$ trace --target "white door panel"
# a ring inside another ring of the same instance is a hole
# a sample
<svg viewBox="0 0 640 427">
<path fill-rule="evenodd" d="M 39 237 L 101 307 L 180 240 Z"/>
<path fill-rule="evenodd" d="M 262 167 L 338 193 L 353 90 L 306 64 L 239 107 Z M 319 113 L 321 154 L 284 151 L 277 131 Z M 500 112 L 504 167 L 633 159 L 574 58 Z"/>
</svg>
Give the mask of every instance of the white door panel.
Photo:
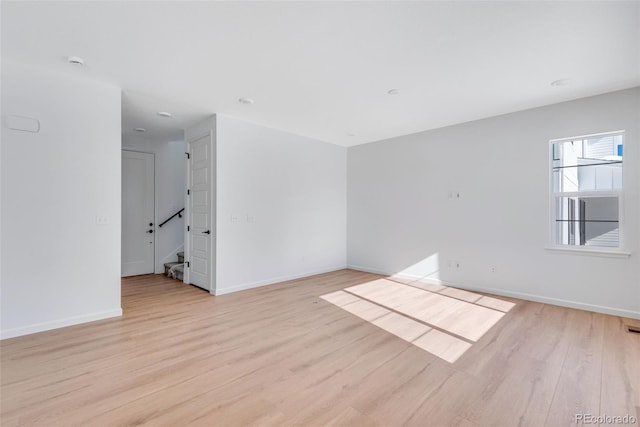
<svg viewBox="0 0 640 427">
<path fill-rule="evenodd" d="M 192 236 L 192 250 L 196 253 L 192 254 L 201 257 L 205 255 L 209 241 L 209 237 L 199 236 Z"/>
<path fill-rule="evenodd" d="M 150 274 L 154 272 L 154 260 L 155 228 L 153 224 L 154 220 L 154 155 L 149 153 L 142 153 L 122 150 L 122 226 L 121 273 L 122 277 L 143 274 Z"/>
<path fill-rule="evenodd" d="M 212 275 L 212 250 L 214 239 L 212 223 L 212 202 L 211 197 L 213 183 L 211 169 L 213 165 L 211 156 L 212 144 L 212 133 L 203 136 L 189 141 L 188 194 L 188 258 L 189 264 L 187 277 L 190 283 L 207 290 L 211 291 Z"/>
<path fill-rule="evenodd" d="M 194 185 L 207 183 L 207 180 L 208 168 L 204 167 L 202 168 L 197 170 L 192 173 L 192 182 Z"/>
<path fill-rule="evenodd" d="M 201 190 L 191 190 L 192 200 L 192 206 L 196 209 L 206 209 L 209 205 L 209 191 Z"/>
</svg>

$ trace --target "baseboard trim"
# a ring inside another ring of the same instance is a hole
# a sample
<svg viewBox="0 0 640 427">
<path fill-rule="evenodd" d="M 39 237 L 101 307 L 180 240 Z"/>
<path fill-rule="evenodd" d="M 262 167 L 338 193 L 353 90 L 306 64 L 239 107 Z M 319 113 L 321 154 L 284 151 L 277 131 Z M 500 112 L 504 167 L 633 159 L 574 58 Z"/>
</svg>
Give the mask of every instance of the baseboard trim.
<svg viewBox="0 0 640 427">
<path fill-rule="evenodd" d="M 377 269 L 363 266 L 355 265 L 347 265 L 347 268 L 353 270 L 370 273 L 383 275 L 388 276 L 393 275 L 389 273 L 382 270 Z"/>
<path fill-rule="evenodd" d="M 11 329 L 0 331 L 0 340 L 22 336 L 64 327 L 100 320 L 122 316 L 122 308 L 117 309 L 77 316 L 45 322 L 35 324 Z"/>
<path fill-rule="evenodd" d="M 420 280 L 435 284 L 453 287 L 473 291 L 514 298 L 553 305 L 595 312 L 629 318 L 640 319 L 640 312 L 631 310 L 592 304 L 526 293 L 512 291 L 501 289 L 481 287 L 472 285 L 457 283 L 453 283 L 442 280 L 403 274 L 385 272 L 381 270 L 367 267 L 352 265 L 348 265 L 347 268 L 354 270 L 383 275 L 388 276 L 394 276 L 409 279 Z"/>
<path fill-rule="evenodd" d="M 283 282 L 312 276 L 341 270 L 348 268 L 345 264 L 340 266 L 330 267 L 294 275 L 282 276 L 261 281 L 254 282 L 226 288 L 218 289 L 215 290 L 214 295 L 218 296 L 241 291 L 275 284 Z"/>
</svg>

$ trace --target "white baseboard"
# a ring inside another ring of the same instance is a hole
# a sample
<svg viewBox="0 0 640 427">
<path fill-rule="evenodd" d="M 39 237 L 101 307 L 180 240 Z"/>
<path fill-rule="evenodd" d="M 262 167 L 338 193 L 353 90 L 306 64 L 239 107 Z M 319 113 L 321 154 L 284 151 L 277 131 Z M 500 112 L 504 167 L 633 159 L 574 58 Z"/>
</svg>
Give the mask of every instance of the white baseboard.
<svg viewBox="0 0 640 427">
<path fill-rule="evenodd" d="M 585 303 L 574 301 L 526 293 L 511 291 L 502 289 L 488 288 L 464 284 L 447 282 L 442 280 L 403 274 L 391 273 L 372 268 L 353 265 L 348 265 L 347 268 L 360 271 L 384 275 L 424 281 L 436 284 L 485 293 L 531 301 L 571 308 L 589 311 L 636 319 L 640 319 L 640 312 L 636 311 L 618 308 Z"/>
<path fill-rule="evenodd" d="M 300 274 L 278 277 L 260 281 L 215 290 L 214 295 L 218 296 L 231 293 L 274 284 L 287 281 L 335 271 L 342 270 L 348 268 L 345 264 L 340 266 L 330 267 L 318 270 L 307 272 Z"/>
<path fill-rule="evenodd" d="M 444 282 L 438 279 L 402 273 L 390 273 L 377 269 L 367 267 L 352 265 L 348 265 L 346 268 L 354 270 L 376 274 L 387 276 L 392 276 L 412 280 L 428 280 L 435 284 L 439 284 L 446 285 Z"/>
<path fill-rule="evenodd" d="M 75 316 L 67 318 L 44 322 L 26 326 L 0 331 L 0 340 L 36 333 L 45 331 L 84 323 L 93 321 L 122 316 L 122 308 L 83 315 Z"/>
<path fill-rule="evenodd" d="M 392 275 L 391 273 L 385 272 L 381 270 L 368 267 L 361 266 L 355 265 L 347 265 L 347 268 L 353 270 L 383 275 L 388 276 Z"/>
</svg>

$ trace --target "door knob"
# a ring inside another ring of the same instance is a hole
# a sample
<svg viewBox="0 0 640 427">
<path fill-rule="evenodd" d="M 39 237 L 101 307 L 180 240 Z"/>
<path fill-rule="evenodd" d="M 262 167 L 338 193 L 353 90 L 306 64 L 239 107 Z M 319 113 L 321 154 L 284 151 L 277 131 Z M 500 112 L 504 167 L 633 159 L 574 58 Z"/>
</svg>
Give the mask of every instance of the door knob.
<svg viewBox="0 0 640 427">
<path fill-rule="evenodd" d="M 155 231 L 151 230 L 148 230 L 147 233 L 152 233 Z"/>
<path fill-rule="evenodd" d="M 151 221 L 149 224 L 150 227 L 154 225 L 153 224 Z"/>
<path fill-rule="evenodd" d="M 210 234 L 210 230 L 206 230 L 206 231 L 201 232 L 204 234 Z"/>
</svg>

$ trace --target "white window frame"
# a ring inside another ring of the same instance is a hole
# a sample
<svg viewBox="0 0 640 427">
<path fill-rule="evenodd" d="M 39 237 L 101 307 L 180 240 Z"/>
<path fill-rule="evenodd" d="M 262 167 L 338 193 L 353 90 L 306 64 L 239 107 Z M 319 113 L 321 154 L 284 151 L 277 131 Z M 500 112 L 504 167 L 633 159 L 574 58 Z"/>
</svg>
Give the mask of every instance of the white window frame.
<svg viewBox="0 0 640 427">
<path fill-rule="evenodd" d="M 622 135 L 623 147 L 625 143 L 625 130 L 614 131 L 555 139 L 550 140 L 548 148 L 549 150 L 548 167 L 549 173 L 549 242 L 546 249 L 553 252 L 562 252 L 601 256 L 627 257 L 632 254 L 625 250 L 626 235 L 624 202 L 624 194 L 625 190 L 624 175 L 625 161 L 622 162 L 622 189 L 618 190 L 604 190 L 569 192 L 555 192 L 553 172 L 553 150 L 554 144 L 609 135 Z M 618 212 L 619 246 L 614 248 L 557 244 L 556 226 L 557 200 L 561 197 L 579 197 L 577 196 L 592 197 L 618 197 Z"/>
</svg>

